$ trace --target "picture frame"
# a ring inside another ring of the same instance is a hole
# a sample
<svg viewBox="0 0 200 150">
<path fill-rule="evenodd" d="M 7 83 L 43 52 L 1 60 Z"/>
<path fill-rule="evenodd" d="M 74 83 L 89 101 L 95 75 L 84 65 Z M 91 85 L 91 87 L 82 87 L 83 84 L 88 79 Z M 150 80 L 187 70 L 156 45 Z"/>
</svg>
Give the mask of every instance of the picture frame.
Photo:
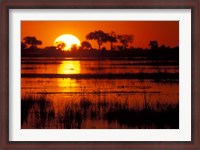
<svg viewBox="0 0 200 150">
<path fill-rule="evenodd" d="M 195 150 L 200 148 L 199 140 L 199 126 L 200 122 L 199 115 L 199 86 L 198 82 L 199 66 L 199 62 L 198 58 L 199 54 L 199 6 L 200 0 L 186 0 L 180 1 L 176 0 L 172 1 L 164 0 L 161 1 L 157 0 L 156 1 L 148 0 L 141 1 L 137 0 L 124 0 L 126 1 L 118 0 L 113 0 L 109 1 L 103 0 L 98 0 L 94 2 L 91 0 L 87 0 L 83 1 L 79 0 L 73 1 L 69 0 L 63 1 L 43 1 L 39 0 L 31 1 L 25 1 L 17 0 L 19 1 L 10 0 L 8 1 L 1 1 L 1 22 L 2 20 L 1 29 L 1 85 L 1 117 L 0 121 L 1 133 L 1 149 L 13 149 L 17 148 L 22 149 L 45 149 L 49 148 L 58 149 L 121 149 L 187 149 L 195 149 Z M 160 141 L 136 141 L 109 141 L 89 142 L 67 141 L 63 142 L 47 141 L 33 141 L 29 142 L 21 141 L 9 141 L 9 87 L 11 86 L 9 80 L 9 9 L 191 9 L 192 13 L 192 40 L 192 73 L 191 71 L 192 79 L 192 106 L 191 110 L 192 118 L 191 123 L 192 127 L 191 136 L 192 137 L 191 141 L 183 142 L 185 141 L 164 142 Z"/>
</svg>

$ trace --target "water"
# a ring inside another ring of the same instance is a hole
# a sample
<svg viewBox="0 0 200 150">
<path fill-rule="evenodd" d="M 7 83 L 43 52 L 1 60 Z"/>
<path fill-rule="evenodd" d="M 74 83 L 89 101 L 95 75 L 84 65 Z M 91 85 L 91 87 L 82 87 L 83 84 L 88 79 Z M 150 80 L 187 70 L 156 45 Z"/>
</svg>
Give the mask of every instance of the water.
<svg viewBox="0 0 200 150">
<path fill-rule="evenodd" d="M 61 58 L 22 58 L 21 72 L 22 74 L 21 85 L 22 107 L 22 115 L 27 114 L 22 117 L 22 128 L 95 128 L 174 128 L 178 128 L 178 122 L 177 118 L 167 119 L 163 121 L 161 114 L 165 115 L 165 117 L 176 116 L 177 108 L 179 101 L 179 86 L 177 76 L 179 72 L 179 68 L 176 61 L 171 60 L 166 61 L 144 60 L 139 59 L 133 60 L 125 60 L 127 59 L 115 60 L 108 59 L 102 60 L 97 60 L 89 58 L 85 59 Z M 24 100 L 31 99 L 36 102 L 23 105 Z M 151 116 L 158 116 L 156 118 Z"/>
</svg>

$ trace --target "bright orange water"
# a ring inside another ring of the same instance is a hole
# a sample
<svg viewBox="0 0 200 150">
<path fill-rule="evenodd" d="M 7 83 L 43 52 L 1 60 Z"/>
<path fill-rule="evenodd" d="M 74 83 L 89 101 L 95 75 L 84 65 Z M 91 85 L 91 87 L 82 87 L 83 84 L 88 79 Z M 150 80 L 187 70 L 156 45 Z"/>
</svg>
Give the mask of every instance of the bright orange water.
<svg viewBox="0 0 200 150">
<path fill-rule="evenodd" d="M 63 113 L 67 106 L 74 107 L 73 109 L 77 111 L 81 99 L 86 99 L 93 102 L 106 101 L 110 103 L 118 102 L 123 104 L 126 102 L 129 109 L 136 107 L 141 109 L 144 105 L 144 101 L 147 100 L 149 105 L 154 106 L 158 103 L 165 104 L 179 104 L 179 88 L 178 79 L 172 81 L 170 80 L 164 79 L 157 81 L 150 79 L 119 78 L 115 79 L 109 78 L 71 78 L 59 77 L 60 74 L 68 75 L 72 74 L 83 75 L 87 76 L 92 74 L 96 75 L 103 74 L 117 74 L 120 76 L 121 74 L 150 73 L 178 73 L 179 69 L 177 65 L 160 65 L 156 66 L 150 64 L 154 61 L 128 60 L 89 60 L 57 59 L 55 58 L 51 59 L 47 58 L 37 59 L 26 58 L 22 59 L 21 72 L 23 74 L 57 74 L 58 77 L 39 77 L 41 76 L 33 77 L 21 77 L 21 93 L 22 99 L 29 96 L 36 97 L 43 95 L 52 102 L 47 111 L 54 110 L 56 116 Z M 82 120 L 81 124 L 81 128 L 130 128 L 128 125 L 120 124 L 116 121 L 109 122 L 101 117 L 97 119 L 87 118 Z M 33 115 L 35 110 L 40 109 L 40 106 L 35 106 L 28 111 L 28 121 L 22 124 L 22 128 L 38 128 L 35 126 L 36 122 L 37 116 Z M 65 128 L 62 123 L 57 123 L 54 118 L 54 121 L 46 122 L 44 128 Z M 90 107 L 90 111 L 97 108 Z M 102 107 L 98 112 L 104 111 Z M 70 128 L 77 128 L 77 126 L 75 125 Z M 162 63 L 162 61 L 158 61 L 155 63 Z"/>
</svg>

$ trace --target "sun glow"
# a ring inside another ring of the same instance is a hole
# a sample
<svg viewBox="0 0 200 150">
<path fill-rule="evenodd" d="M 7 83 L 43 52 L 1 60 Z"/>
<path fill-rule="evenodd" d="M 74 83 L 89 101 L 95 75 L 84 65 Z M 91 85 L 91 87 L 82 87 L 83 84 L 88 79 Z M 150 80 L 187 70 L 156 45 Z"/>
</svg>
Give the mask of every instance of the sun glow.
<svg viewBox="0 0 200 150">
<path fill-rule="evenodd" d="M 62 61 L 58 68 L 57 73 L 60 74 L 64 74 L 68 75 L 73 74 L 80 74 L 81 69 L 80 68 L 80 61 Z M 78 85 L 76 80 L 71 78 L 64 78 L 57 80 L 58 82 L 58 86 L 60 87 L 61 91 L 70 92 L 77 92 L 75 87 L 79 86 Z"/>
<path fill-rule="evenodd" d="M 80 74 L 80 61 L 62 61 L 62 62 L 59 67 L 57 73 L 60 74 Z"/>
<path fill-rule="evenodd" d="M 63 50 L 70 50 L 73 44 L 74 45 L 80 46 L 80 41 L 76 36 L 69 34 L 64 34 L 60 36 L 54 41 L 54 46 L 55 46 L 62 49 Z"/>
</svg>

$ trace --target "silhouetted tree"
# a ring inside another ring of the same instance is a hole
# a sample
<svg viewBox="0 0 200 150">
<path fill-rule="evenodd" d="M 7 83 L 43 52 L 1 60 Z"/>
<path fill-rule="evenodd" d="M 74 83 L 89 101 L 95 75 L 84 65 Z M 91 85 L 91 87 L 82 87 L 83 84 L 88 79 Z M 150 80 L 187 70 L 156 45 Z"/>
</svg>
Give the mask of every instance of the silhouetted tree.
<svg viewBox="0 0 200 150">
<path fill-rule="evenodd" d="M 158 43 L 155 39 L 154 41 L 150 41 L 149 44 L 151 50 L 157 50 L 158 48 Z"/>
<path fill-rule="evenodd" d="M 78 49 L 78 48 L 77 44 L 73 44 L 71 47 L 72 52 L 73 51 L 77 51 Z"/>
<path fill-rule="evenodd" d="M 91 49 L 92 48 L 90 43 L 86 41 L 81 42 L 81 45 L 82 49 Z"/>
<path fill-rule="evenodd" d="M 59 49 L 55 46 L 47 46 L 49 47 L 45 47 L 43 50 L 44 55 L 47 56 L 58 56 L 59 53 L 60 55 L 61 49 Z"/>
<path fill-rule="evenodd" d="M 102 44 L 107 42 L 108 40 L 108 34 L 107 34 L 100 30 L 92 32 L 90 32 L 86 37 L 86 39 L 91 40 L 96 40 L 98 44 L 99 48 L 100 51 L 101 47 Z"/>
<path fill-rule="evenodd" d="M 28 36 L 24 38 L 25 43 L 24 41 L 24 43 L 30 45 L 31 45 L 31 47 L 35 48 L 38 46 L 36 45 L 41 45 L 42 43 L 42 41 L 36 39 L 36 37 L 32 37 Z"/>
<path fill-rule="evenodd" d="M 125 50 L 127 48 L 128 44 L 133 42 L 133 35 L 130 35 L 125 34 L 121 35 L 118 35 L 117 37 L 119 41 L 123 46 L 123 50 Z"/>
<path fill-rule="evenodd" d="M 159 47 L 158 48 L 158 49 L 165 50 L 172 49 L 168 46 L 162 45 Z"/>
<path fill-rule="evenodd" d="M 23 42 L 21 42 L 21 50 L 25 50 L 23 49 L 27 48 L 27 45 Z"/>
<path fill-rule="evenodd" d="M 110 50 L 113 50 L 113 43 L 116 42 L 117 42 L 117 40 L 116 35 L 114 31 L 112 31 L 108 36 L 108 40 L 110 43 Z"/>
<path fill-rule="evenodd" d="M 55 44 L 57 49 L 59 50 L 63 50 L 66 46 L 66 44 L 65 43 L 61 41 L 57 41 Z"/>
</svg>

